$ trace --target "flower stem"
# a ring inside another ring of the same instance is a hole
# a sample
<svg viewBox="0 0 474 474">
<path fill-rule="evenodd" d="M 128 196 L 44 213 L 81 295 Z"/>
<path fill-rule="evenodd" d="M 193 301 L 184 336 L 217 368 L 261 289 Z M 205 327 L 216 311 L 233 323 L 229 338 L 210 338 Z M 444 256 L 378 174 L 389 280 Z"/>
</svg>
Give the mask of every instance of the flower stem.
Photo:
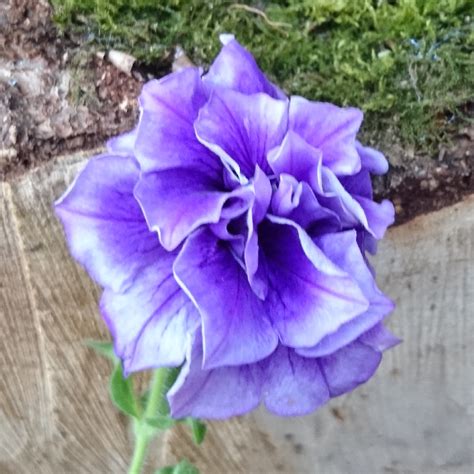
<svg viewBox="0 0 474 474">
<path fill-rule="evenodd" d="M 129 474 L 140 474 L 146 455 L 150 438 L 142 431 L 141 433 L 137 433 L 135 443 L 133 455 L 131 463 L 129 469 Z"/>
<path fill-rule="evenodd" d="M 147 454 L 149 444 L 152 439 L 154 434 L 146 424 L 146 420 L 155 417 L 159 409 L 167 401 L 164 399 L 165 394 L 169 387 L 171 373 L 172 374 L 176 369 L 160 368 L 153 371 L 148 400 L 143 415 L 140 419 L 135 421 L 135 443 L 133 455 L 129 470 L 129 474 L 140 474 Z"/>
</svg>

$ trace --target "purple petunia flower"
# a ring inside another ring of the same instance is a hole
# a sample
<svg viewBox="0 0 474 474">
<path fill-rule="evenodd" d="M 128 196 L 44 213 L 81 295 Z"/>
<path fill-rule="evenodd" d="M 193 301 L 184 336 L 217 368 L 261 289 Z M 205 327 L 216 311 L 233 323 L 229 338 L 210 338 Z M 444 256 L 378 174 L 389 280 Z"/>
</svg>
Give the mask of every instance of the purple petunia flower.
<svg viewBox="0 0 474 474">
<path fill-rule="evenodd" d="M 395 217 L 391 202 L 373 202 L 370 174 L 384 174 L 389 166 L 381 153 L 361 145 L 355 138 L 362 120 L 361 110 L 285 96 L 258 68 L 252 56 L 229 35 L 222 35 L 223 48 L 206 75 L 199 68 L 189 68 L 146 84 L 140 97 L 140 121 L 134 131 L 110 140 L 107 153 L 93 158 L 56 206 L 73 255 L 105 289 L 100 306 L 126 373 L 157 367 L 185 365 L 168 395 L 173 417 L 223 418 L 248 412 L 263 401 L 269 410 L 280 415 L 305 414 L 371 378 L 379 363 L 383 351 L 399 342 L 381 324 L 394 305 L 378 288 L 364 252 L 375 252 L 375 245 Z"/>
</svg>

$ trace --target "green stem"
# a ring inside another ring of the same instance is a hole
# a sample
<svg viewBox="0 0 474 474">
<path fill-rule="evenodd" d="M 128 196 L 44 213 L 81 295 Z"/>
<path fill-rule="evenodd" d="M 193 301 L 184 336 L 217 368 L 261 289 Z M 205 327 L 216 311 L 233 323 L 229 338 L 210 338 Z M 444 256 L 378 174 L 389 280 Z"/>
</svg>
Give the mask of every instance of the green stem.
<svg viewBox="0 0 474 474">
<path fill-rule="evenodd" d="M 135 445 L 132 460 L 129 469 L 129 474 L 140 474 L 147 454 L 149 444 L 153 437 L 153 434 L 146 424 L 146 420 L 155 417 L 159 409 L 163 404 L 164 397 L 165 393 L 169 387 L 171 373 L 174 369 L 161 368 L 154 371 L 151 382 L 149 395 L 143 416 L 135 422 Z"/>
<path fill-rule="evenodd" d="M 141 432 L 137 433 L 135 443 L 133 455 L 131 463 L 129 469 L 129 474 L 140 474 L 145 459 L 150 438 L 141 430 Z"/>
</svg>

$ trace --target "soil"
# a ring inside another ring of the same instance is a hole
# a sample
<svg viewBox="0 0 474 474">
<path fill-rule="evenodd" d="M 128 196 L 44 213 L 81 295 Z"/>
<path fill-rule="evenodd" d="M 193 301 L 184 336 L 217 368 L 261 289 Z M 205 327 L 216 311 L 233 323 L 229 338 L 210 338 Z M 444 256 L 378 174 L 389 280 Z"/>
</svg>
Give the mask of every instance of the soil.
<svg viewBox="0 0 474 474">
<path fill-rule="evenodd" d="M 56 156 L 70 152 L 96 148 L 104 143 L 105 139 L 132 128 L 137 118 L 137 98 L 143 82 L 149 71 L 158 71 L 162 75 L 170 71 L 171 63 L 150 65 L 144 68 L 147 74 L 127 74 L 105 59 L 101 59 L 81 46 L 81 42 L 59 34 L 51 19 L 51 8 L 46 0 L 0 0 L 0 179 L 11 179 L 33 167 L 38 166 Z M 391 166 L 388 175 L 374 179 L 375 198 L 389 198 L 395 203 L 398 223 L 404 222 L 415 216 L 456 202 L 474 191 L 474 125 L 451 137 L 451 144 L 441 148 L 436 157 L 417 154 L 398 145 L 388 144 L 375 144 L 386 153 Z M 466 104 L 466 112 L 472 116 L 473 104 Z"/>
<path fill-rule="evenodd" d="M 51 19 L 51 8 L 46 0 L 5 0 L 0 1 L 0 179 L 13 177 L 58 155 L 73 151 L 97 147 L 108 137 L 132 128 L 137 116 L 136 98 L 141 87 L 140 82 L 117 69 L 111 64 L 83 51 L 79 45 L 59 35 Z"/>
</svg>

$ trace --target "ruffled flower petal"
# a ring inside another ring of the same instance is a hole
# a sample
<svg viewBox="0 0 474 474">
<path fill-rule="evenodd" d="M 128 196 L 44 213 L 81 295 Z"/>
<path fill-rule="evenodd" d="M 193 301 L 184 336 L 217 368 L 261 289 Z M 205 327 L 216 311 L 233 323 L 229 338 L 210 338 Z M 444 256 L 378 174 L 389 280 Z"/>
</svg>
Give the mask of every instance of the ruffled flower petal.
<svg viewBox="0 0 474 474">
<path fill-rule="evenodd" d="M 224 45 L 211 66 L 208 73 L 203 77 L 203 82 L 211 88 L 217 87 L 234 90 L 246 94 L 264 93 L 275 98 L 285 98 L 285 96 L 280 90 L 268 80 L 258 66 L 251 54 L 236 41 L 233 35 L 221 35 L 221 41 Z"/>
<path fill-rule="evenodd" d="M 303 188 L 302 183 L 296 180 L 293 176 L 286 174 L 281 174 L 279 177 L 279 182 L 276 191 L 273 193 L 271 203 L 271 209 L 273 214 L 281 217 L 285 217 L 289 215 L 299 206 Z"/>
<path fill-rule="evenodd" d="M 361 226 L 377 239 L 382 238 L 388 226 L 392 224 L 394 220 L 394 209 L 392 204 L 386 200 L 381 203 L 377 203 L 364 197 L 355 195 L 353 196 L 346 190 L 337 177 L 327 168 L 323 166 L 322 175 L 324 194 L 318 198 L 322 204 L 333 211 L 340 217 L 343 227 L 348 228 Z"/>
<path fill-rule="evenodd" d="M 374 279 L 359 248 L 355 231 L 348 231 L 336 234 L 327 234 L 315 240 L 318 246 L 331 260 L 355 279 L 370 304 L 369 309 L 350 321 L 343 324 L 334 332 L 328 335 L 312 348 L 297 349 L 298 354 L 309 357 L 320 357 L 330 354 L 352 342 L 364 333 L 375 326 L 387 316 L 393 310 L 394 305 L 377 287 Z"/>
<path fill-rule="evenodd" d="M 142 212 L 133 195 L 133 189 L 138 178 L 139 171 L 133 159 L 124 156 L 102 155 L 90 160 L 66 193 L 56 204 L 56 212 L 63 224 L 72 254 L 88 271 L 99 284 L 118 292 L 125 290 L 134 284 L 136 278 L 140 271 L 155 261 L 162 254 L 158 239 L 148 228 Z"/>
<path fill-rule="evenodd" d="M 360 337 L 360 341 L 373 349 L 381 352 L 389 349 L 399 344 L 402 340 L 395 336 L 385 327 L 381 324 L 377 324 L 370 330 L 365 333 Z"/>
<path fill-rule="evenodd" d="M 270 222 L 264 221 L 259 237 L 260 247 L 268 279 L 269 291 L 264 303 L 283 344 L 292 347 L 311 347 L 343 324 L 367 310 L 369 304 L 355 280 L 348 274 L 331 262 L 314 243 L 303 229 L 292 222 L 285 219 L 269 216 Z"/>
<path fill-rule="evenodd" d="M 300 97 L 294 96 L 290 98 L 289 119 L 289 128 L 298 134 L 311 145 L 321 150 L 323 154 L 323 164 L 328 167 L 337 175 L 350 175 L 358 172 L 361 167 L 361 161 L 356 146 L 356 135 L 362 122 L 363 114 L 359 109 L 351 108 L 341 108 L 329 103 L 317 102 L 312 102 Z"/>
<path fill-rule="evenodd" d="M 356 341 L 325 357 L 314 359 L 319 361 L 320 367 L 324 375 L 331 397 L 339 396 L 354 389 L 359 385 L 366 382 L 374 373 L 378 366 L 382 357 L 380 352 L 359 341 Z"/>
<path fill-rule="evenodd" d="M 150 229 L 158 232 L 161 244 L 168 250 L 174 250 L 189 235 L 201 225 L 206 224 L 218 223 L 221 217 L 230 219 L 244 213 L 249 208 L 254 195 L 251 189 L 241 187 L 229 192 L 225 192 L 220 184 L 207 175 L 195 170 L 183 168 L 175 168 L 142 175 L 135 189 L 135 195 L 142 208 Z"/>
<path fill-rule="evenodd" d="M 213 152 L 244 182 L 253 176 L 256 164 L 267 174 L 270 170 L 266 157 L 267 152 L 279 144 L 287 131 L 288 102 L 274 99 L 265 94 L 260 93 L 249 96 L 229 90 L 216 90 L 211 95 L 210 99 L 200 111 L 199 116 L 195 124 L 196 133 L 200 141 Z"/>
<path fill-rule="evenodd" d="M 298 205 L 288 216 L 288 218 L 306 230 L 312 237 L 323 234 L 335 232 L 341 230 L 341 222 L 337 214 L 333 211 L 321 205 L 311 188 L 305 182 L 302 183 L 302 191 Z"/>
<path fill-rule="evenodd" d="M 360 157 L 361 161 L 362 167 L 366 169 L 371 173 L 377 175 L 382 175 L 388 172 L 389 166 L 388 162 L 382 153 L 372 148 L 364 146 L 357 141 L 356 144 L 357 151 Z"/>
<path fill-rule="evenodd" d="M 367 220 L 368 224 L 367 230 L 378 240 L 382 239 L 388 227 L 394 223 L 395 217 L 395 212 L 393 204 L 388 200 L 382 200 L 381 204 L 370 199 L 359 196 L 353 196 L 363 210 Z"/>
<path fill-rule="evenodd" d="M 255 196 L 247 215 L 246 221 L 247 225 L 247 237 L 244 250 L 244 262 L 249 282 L 254 292 L 260 299 L 264 300 L 268 291 L 268 286 L 265 278 L 263 278 L 257 273 L 258 269 L 259 243 L 258 245 L 258 226 L 265 216 L 269 207 L 272 196 L 272 187 L 269 179 L 257 165 L 254 178 L 252 184 L 254 190 Z"/>
<path fill-rule="evenodd" d="M 329 400 L 330 394 L 323 374 L 317 360 L 301 357 L 293 350 L 281 345 L 268 359 L 261 363 L 263 375 L 262 397 L 268 410 L 279 416 L 298 416 L 307 414 L 317 409 Z"/>
<path fill-rule="evenodd" d="M 371 178 L 368 170 L 363 168 L 360 172 L 354 175 L 350 176 L 344 176 L 339 178 L 340 182 L 346 191 L 352 196 L 357 195 L 361 197 L 372 199 L 373 195 Z"/>
<path fill-rule="evenodd" d="M 145 173 L 173 168 L 188 168 L 194 170 L 198 170 L 214 179 L 222 179 L 222 166 L 218 158 L 205 147 L 199 143 L 194 132 L 193 124 L 201 108 L 208 99 L 200 77 L 200 71 L 195 68 L 187 68 L 181 71 L 169 75 L 160 80 L 154 80 L 147 83 L 143 88 L 140 99 L 141 114 L 134 149 L 134 153 L 140 164 L 141 171 Z"/>
<path fill-rule="evenodd" d="M 277 176 L 283 174 L 290 175 L 299 181 L 303 181 L 307 183 L 317 192 L 323 194 L 322 178 L 321 174 L 323 155 L 322 151 L 310 145 L 298 135 L 294 132 L 290 130 L 285 136 L 281 145 L 269 151 L 268 156 L 268 161 L 271 168 Z"/>
<path fill-rule="evenodd" d="M 115 155 L 123 155 L 129 157 L 133 157 L 133 153 L 137 134 L 137 127 L 135 129 L 112 138 L 107 141 L 107 149 L 110 154 Z"/>
<path fill-rule="evenodd" d="M 200 323 L 199 315 L 192 302 L 181 289 L 174 279 L 172 267 L 176 254 L 161 249 L 154 263 L 139 273 L 132 287 L 120 294 L 106 288 L 101 300 L 101 312 L 113 336 L 115 352 L 122 360 L 125 374 L 151 368 L 181 365 L 184 361 L 188 334 L 194 330 Z"/>
<path fill-rule="evenodd" d="M 255 295 L 249 285 L 246 273 L 233 254 L 227 242 L 219 241 L 210 230 L 200 230 L 188 238 L 175 262 L 174 269 L 176 278 L 182 287 L 194 302 L 202 317 L 204 353 L 203 367 L 210 368 L 222 366 L 245 364 L 263 359 L 275 349 L 278 338 L 267 316 L 263 302 Z"/>
<path fill-rule="evenodd" d="M 202 367 L 202 343 L 198 334 L 189 349 L 187 360 L 176 382 L 167 394 L 172 416 L 179 419 L 188 416 L 212 419 L 219 419 L 242 415 L 256 408 L 262 400 L 268 410 L 280 416 L 296 416 L 308 414 L 326 403 L 329 399 L 343 394 L 366 382 L 374 373 L 381 360 L 381 352 L 358 340 L 327 357 L 311 358 L 300 356 L 293 350 L 281 345 L 267 358 L 259 362 L 232 367 L 224 367 L 209 369 Z"/>
</svg>

